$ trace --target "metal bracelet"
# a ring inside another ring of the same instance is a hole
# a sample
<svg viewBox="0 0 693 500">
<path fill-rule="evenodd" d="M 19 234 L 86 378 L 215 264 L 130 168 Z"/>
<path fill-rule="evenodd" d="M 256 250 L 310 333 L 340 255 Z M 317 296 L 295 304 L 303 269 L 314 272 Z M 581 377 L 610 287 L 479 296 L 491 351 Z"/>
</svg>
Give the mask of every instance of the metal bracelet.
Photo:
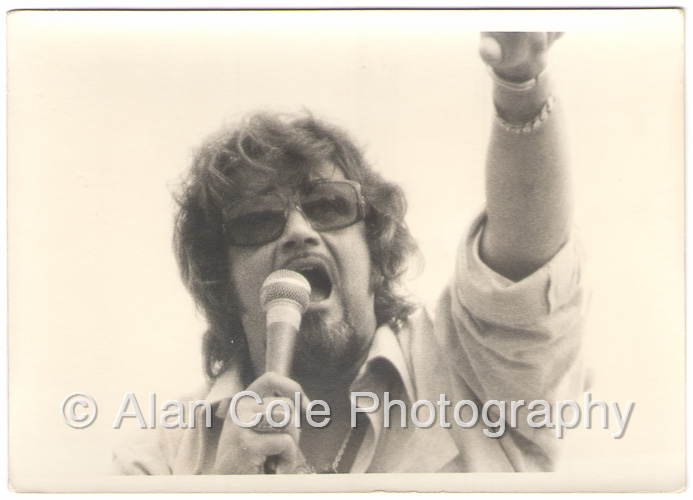
<svg viewBox="0 0 693 500">
<path fill-rule="evenodd" d="M 525 134 L 530 133 L 538 129 L 548 118 L 554 105 L 554 97 L 549 96 L 536 117 L 528 122 L 517 124 L 511 123 L 504 119 L 496 113 L 496 119 L 501 128 L 509 132 L 516 134 Z"/>
</svg>

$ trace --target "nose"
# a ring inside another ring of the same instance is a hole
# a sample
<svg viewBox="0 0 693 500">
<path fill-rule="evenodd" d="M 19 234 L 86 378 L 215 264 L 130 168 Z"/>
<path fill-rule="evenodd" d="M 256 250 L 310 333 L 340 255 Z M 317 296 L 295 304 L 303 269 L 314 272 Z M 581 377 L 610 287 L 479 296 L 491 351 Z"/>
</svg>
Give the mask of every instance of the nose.
<svg viewBox="0 0 693 500">
<path fill-rule="evenodd" d="M 282 249 L 292 250 L 306 246 L 314 246 L 319 244 L 320 238 L 319 234 L 311 225 L 303 213 L 294 207 L 290 212 L 282 235 L 280 238 L 279 243 Z"/>
</svg>

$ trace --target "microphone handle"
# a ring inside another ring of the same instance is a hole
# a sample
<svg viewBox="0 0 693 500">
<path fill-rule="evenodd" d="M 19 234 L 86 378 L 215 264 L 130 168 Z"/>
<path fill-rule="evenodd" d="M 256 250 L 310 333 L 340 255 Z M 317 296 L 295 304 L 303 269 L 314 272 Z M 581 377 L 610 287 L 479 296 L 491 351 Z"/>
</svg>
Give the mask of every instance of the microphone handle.
<svg viewBox="0 0 693 500">
<path fill-rule="evenodd" d="M 266 358 L 265 371 L 272 371 L 284 376 L 290 376 L 292 362 L 297 330 L 292 324 L 285 322 L 275 322 L 267 326 L 266 351 Z M 268 456 L 264 464 L 264 474 L 276 474 L 279 457 L 276 455 Z"/>
<path fill-rule="evenodd" d="M 271 455 L 266 458 L 264 465 L 264 474 L 276 474 L 279 459 L 279 455 Z"/>
<path fill-rule="evenodd" d="M 298 331 L 293 325 L 287 322 L 276 322 L 271 324 L 267 327 L 265 371 L 272 371 L 284 376 L 289 377 L 291 373 L 291 367 L 293 359 L 293 355 Z"/>
</svg>

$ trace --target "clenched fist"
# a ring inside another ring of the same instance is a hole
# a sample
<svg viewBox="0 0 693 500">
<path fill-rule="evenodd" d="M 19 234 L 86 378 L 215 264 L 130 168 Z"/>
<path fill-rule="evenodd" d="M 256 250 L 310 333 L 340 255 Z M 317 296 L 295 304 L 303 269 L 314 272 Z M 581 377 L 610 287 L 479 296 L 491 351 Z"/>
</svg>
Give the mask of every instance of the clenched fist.
<svg viewBox="0 0 693 500">
<path fill-rule="evenodd" d="M 485 32 L 481 34 L 480 53 L 481 58 L 495 71 L 496 75 L 504 80 L 517 83 L 531 80 L 541 73 L 546 67 L 546 57 L 549 49 L 554 42 L 564 34 L 560 32 Z"/>
</svg>

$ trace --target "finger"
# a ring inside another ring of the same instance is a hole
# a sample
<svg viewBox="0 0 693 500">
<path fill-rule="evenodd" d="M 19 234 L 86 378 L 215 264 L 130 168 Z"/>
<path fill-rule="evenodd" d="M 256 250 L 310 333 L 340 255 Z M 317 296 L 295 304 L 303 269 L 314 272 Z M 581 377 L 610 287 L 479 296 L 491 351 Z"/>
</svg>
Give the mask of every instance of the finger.
<svg viewBox="0 0 693 500">
<path fill-rule="evenodd" d="M 299 455 L 299 449 L 295 442 L 286 434 L 275 434 L 262 439 L 257 447 L 254 448 L 257 454 L 253 462 L 255 467 L 262 473 L 280 473 L 293 472 L 296 467 Z"/>
<path fill-rule="evenodd" d="M 271 456 L 269 461 L 266 461 L 265 465 L 269 464 L 275 467 L 275 473 L 282 474 L 289 474 L 308 473 L 315 472 L 306 460 L 299 447 L 296 450 L 296 455 L 292 457 L 285 457 Z"/>
<path fill-rule="evenodd" d="M 222 414 L 217 413 L 218 417 L 224 419 L 224 426 L 223 433 L 227 433 L 234 428 L 256 430 L 262 427 L 270 427 L 278 432 L 286 431 L 298 441 L 299 436 L 296 413 L 293 400 L 286 398 L 274 398 L 266 403 L 257 403 L 252 397 L 240 399 L 233 410 L 235 416 L 231 417 L 231 408 L 227 400 L 223 401 L 226 412 Z M 269 410 L 271 421 L 266 417 Z"/>
<path fill-rule="evenodd" d="M 263 400 L 266 404 L 258 404 L 251 400 L 245 405 L 239 404 L 236 411 L 236 415 L 240 421 L 248 423 L 253 422 L 259 418 L 259 422 L 251 427 L 243 427 L 237 426 L 229 417 L 224 424 L 225 428 L 233 426 L 239 427 L 243 431 L 249 431 L 259 433 L 284 433 L 288 434 L 297 442 L 299 442 L 300 436 L 300 428 L 297 424 L 297 416 L 294 407 L 293 401 L 287 398 L 275 398 L 271 400 Z M 281 401 L 286 407 L 286 408 L 280 404 L 269 404 L 273 401 Z M 272 420 L 267 418 L 268 410 Z"/>
<path fill-rule="evenodd" d="M 248 390 L 255 392 L 263 398 L 263 402 L 268 397 L 284 397 L 293 401 L 297 392 L 301 395 L 300 400 L 302 414 L 307 410 L 308 400 L 305 396 L 302 387 L 295 381 L 285 376 L 280 375 L 274 372 L 266 372 L 253 382 L 248 388 Z"/>
<path fill-rule="evenodd" d="M 500 57 L 495 59 L 495 62 L 490 63 L 492 67 L 511 67 L 520 63 L 527 57 L 529 50 L 528 34 L 520 32 L 488 32 L 483 34 L 482 40 L 487 40 L 484 43 L 487 48 L 494 45 L 488 39 L 493 40 L 498 46 L 500 53 Z"/>
<path fill-rule="evenodd" d="M 480 56 L 485 63 L 493 67 L 501 63 L 503 57 L 502 48 L 499 42 L 494 38 L 486 34 L 482 33 L 481 36 L 479 51 Z"/>
<path fill-rule="evenodd" d="M 296 462 L 298 454 L 298 446 L 291 436 L 285 433 L 261 434 L 250 432 L 244 432 L 233 435 L 230 439 L 220 439 L 217 451 L 214 468 L 219 473 L 264 473 L 264 467 L 269 457 L 277 457 L 272 460 L 280 464 L 292 464 Z"/>
<path fill-rule="evenodd" d="M 273 405 L 270 411 L 268 405 L 265 409 L 264 416 L 261 423 L 265 430 L 272 432 L 284 432 L 292 436 L 298 444 L 300 437 L 300 427 L 297 421 L 298 417 L 294 408 L 293 402 L 282 400 L 287 405 L 287 409 L 280 405 Z M 257 426 L 252 429 L 257 431 L 262 430 Z M 268 409 L 271 421 L 267 416 Z"/>
<path fill-rule="evenodd" d="M 294 406 L 294 399 L 286 397 L 267 396 L 262 398 L 260 404 L 251 398 L 243 398 L 239 399 L 236 405 L 236 412 L 239 418 L 242 412 L 245 415 L 252 414 L 251 421 L 255 416 L 255 414 L 260 413 L 264 416 L 269 406 L 273 406 L 271 412 L 274 420 L 278 422 L 282 420 L 287 411 L 293 414 Z"/>
<path fill-rule="evenodd" d="M 253 447 L 262 459 L 261 463 L 264 464 L 266 457 L 273 456 L 278 456 L 280 463 L 291 463 L 295 461 L 298 451 L 298 447 L 296 443 L 290 435 L 283 433 L 264 435 L 259 437 L 255 435 L 252 439 L 257 441 Z"/>
</svg>

